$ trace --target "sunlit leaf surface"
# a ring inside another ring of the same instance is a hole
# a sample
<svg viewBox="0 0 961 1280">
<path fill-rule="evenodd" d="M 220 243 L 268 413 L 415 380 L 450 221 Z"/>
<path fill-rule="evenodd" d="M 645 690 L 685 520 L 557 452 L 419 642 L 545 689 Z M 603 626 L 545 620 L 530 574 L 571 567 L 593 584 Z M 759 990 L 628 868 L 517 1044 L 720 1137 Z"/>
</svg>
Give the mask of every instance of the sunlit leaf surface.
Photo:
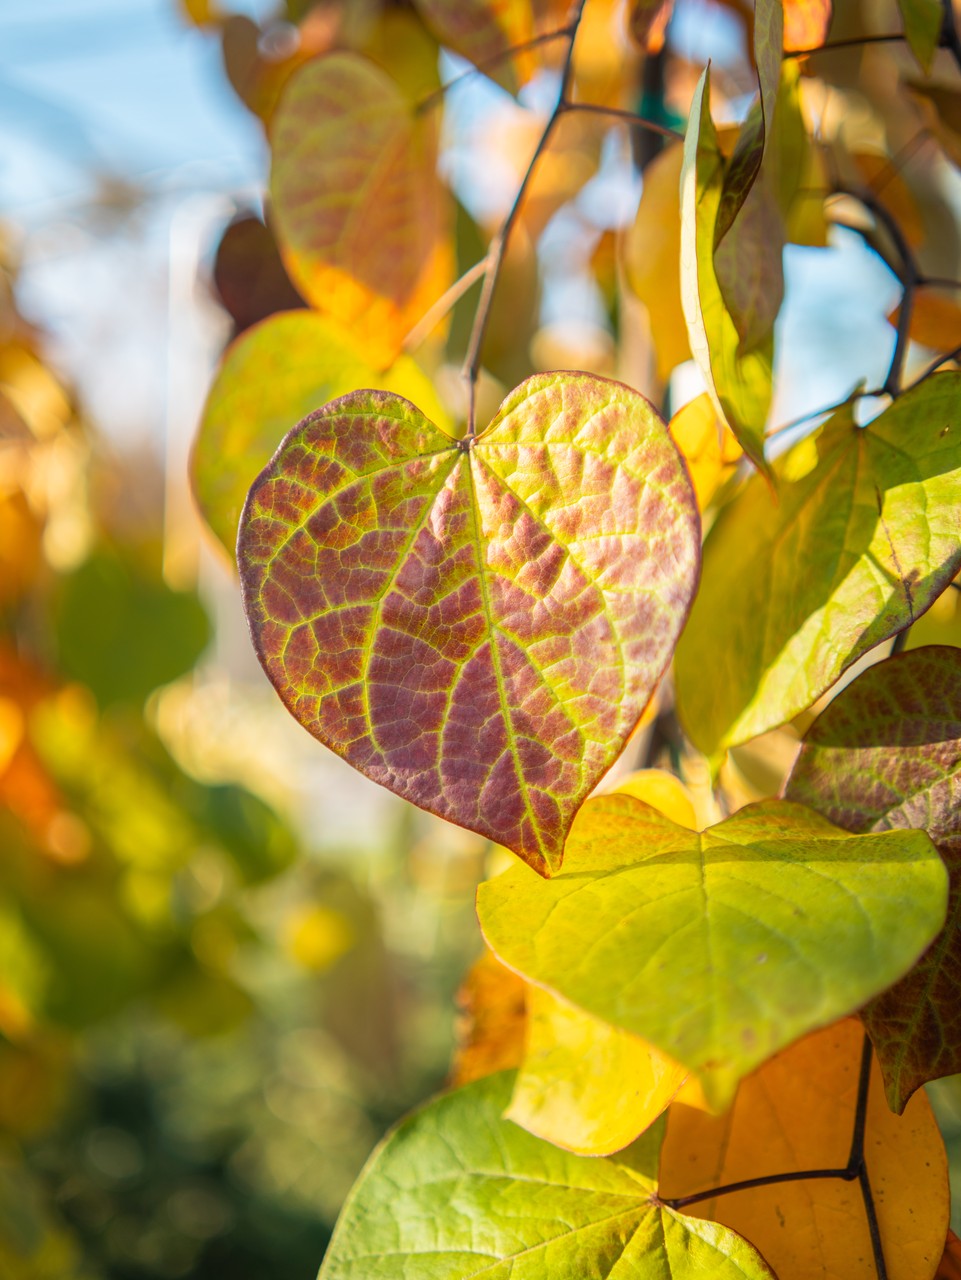
<svg viewBox="0 0 961 1280">
<path fill-rule="evenodd" d="M 740 1078 L 802 1034 L 854 1010 L 905 973 L 944 922 L 948 877 L 933 845 L 922 831 L 852 837 L 805 807 L 774 801 L 752 806 L 700 834 L 681 828 L 633 797 L 613 794 L 590 800 L 572 827 L 562 872 L 546 885 L 520 865 L 479 887 L 478 912 L 487 942 L 506 964 L 599 1017 L 644 1038 L 700 1076 L 709 1103 L 720 1108 L 729 1101 Z"/>
<path fill-rule="evenodd" d="M 672 418 L 670 424 L 671 435 L 686 460 L 700 509 L 705 511 L 721 484 L 733 474 L 742 451 L 729 427 L 719 418 L 709 394 L 702 393 L 682 407 Z"/>
<path fill-rule="evenodd" d="M 411 358 L 402 355 L 381 373 L 376 371 L 337 325 L 325 317 L 305 310 L 274 315 L 239 338 L 229 349 L 210 391 L 194 446 L 191 470 L 195 493 L 204 518 L 233 559 L 240 515 L 250 484 L 294 425 L 326 402 L 360 386 L 377 387 L 406 396 L 424 407 L 425 413 L 436 421 L 445 422 L 444 411 L 430 382 Z"/>
<path fill-rule="evenodd" d="M 961 374 L 939 374 L 905 394 L 863 430 L 853 423 L 848 408 L 839 412 L 816 438 L 797 447 L 817 465 L 791 484 L 799 454 L 789 454 L 781 467 L 781 497 L 776 503 L 764 482 L 754 478 L 739 497 L 721 513 L 705 543 L 702 584 L 675 658 L 679 713 L 690 736 L 709 755 L 760 734 L 807 708 L 858 657 L 917 618 L 929 607 L 961 566 L 961 535 L 956 514 L 961 500 L 961 431 L 957 424 Z"/>
<path fill-rule="evenodd" d="M 750 351 L 739 352 L 740 334 L 723 298 L 714 263 L 715 236 L 726 171 L 709 108 L 709 73 L 705 70 L 694 96 L 685 143 L 681 180 L 681 293 L 691 350 L 721 417 L 728 423 L 746 453 L 761 470 L 768 470 L 764 457 L 764 428 L 771 400 L 773 341 L 771 337 Z"/>
<path fill-rule="evenodd" d="M 672 1061 L 640 1037 L 606 1023 L 542 988 L 528 988 L 529 1024 L 526 1049 L 507 1117 L 535 1134 L 567 1150 L 586 1155 L 604 1155 L 625 1148 L 664 1111 L 689 1075 L 687 1069 Z"/>
<path fill-rule="evenodd" d="M 507 845 L 544 874 L 560 865 L 565 835 L 578 807 L 619 753 L 669 660 L 697 580 L 698 520 L 689 480 L 663 424 L 647 401 L 624 385 L 578 373 L 531 377 L 506 399 L 493 423 L 472 442 L 452 440 L 407 401 L 384 392 L 356 392 L 317 411 L 292 433 L 252 489 L 242 523 L 238 554 L 247 611 L 257 652 L 285 704 L 306 728 L 362 772 L 422 807 Z"/>
<path fill-rule="evenodd" d="M 811 805 L 837 824 L 854 831 L 924 828 L 948 864 L 952 887 L 947 921 L 937 940 L 907 977 L 868 1005 L 862 1016 L 875 1044 L 883 1070 L 891 1106 L 898 1112 L 920 1084 L 961 1070 L 961 771 L 961 649 L 929 646 L 896 656 L 869 669 L 838 695 L 810 729 L 787 786 L 787 797 Z"/>
<path fill-rule="evenodd" d="M 564 1152 L 501 1118 L 510 1093 L 511 1077 L 501 1073 L 437 1099 L 401 1124 L 372 1157 L 344 1208 L 319 1276 L 322 1280 L 462 1280 L 481 1275 L 490 1280 L 556 1280 L 560 1277 L 600 1276 L 622 1280 L 770 1280 L 771 1272 L 752 1247 L 728 1229 L 668 1209 L 657 1201 L 655 1182 L 631 1166 L 606 1159 L 585 1159 Z"/>
<path fill-rule="evenodd" d="M 744 1179 L 804 1170 L 845 1168 L 849 1157 L 857 1096 L 863 1032 L 856 1020 L 849 1020 L 815 1033 L 772 1059 L 742 1083 L 730 1112 L 717 1118 L 681 1105 L 672 1107 L 661 1157 L 661 1191 L 666 1197 L 679 1197 Z M 745 1190 L 700 1202 L 686 1210 L 726 1224 L 752 1240 L 782 1280 L 877 1280 L 859 1183 L 837 1179 L 811 1179 Z M 914 1099 L 903 1117 L 894 1116 L 886 1106 L 876 1063 L 868 1097 L 865 1152 L 889 1280 L 931 1280 L 943 1247 L 949 1211 L 946 1153 L 931 1108 L 923 1094 Z"/>
<path fill-rule="evenodd" d="M 436 172 L 436 123 L 428 114 L 417 118 L 409 101 L 388 76 L 372 62 L 351 53 L 337 53 L 310 61 L 292 77 L 273 119 L 271 192 L 279 245 L 292 282 L 312 305 L 347 328 L 375 367 L 386 367 L 398 355 L 405 335 L 450 283 L 451 254 L 444 238 L 444 197 Z"/>
</svg>

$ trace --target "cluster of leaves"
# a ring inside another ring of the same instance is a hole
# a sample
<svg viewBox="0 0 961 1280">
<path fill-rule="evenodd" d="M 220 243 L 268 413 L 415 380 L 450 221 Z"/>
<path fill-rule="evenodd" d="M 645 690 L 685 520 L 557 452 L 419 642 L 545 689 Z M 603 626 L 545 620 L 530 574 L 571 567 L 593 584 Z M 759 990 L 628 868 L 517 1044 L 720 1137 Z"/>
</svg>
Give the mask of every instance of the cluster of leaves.
<svg viewBox="0 0 961 1280">
<path fill-rule="evenodd" d="M 667 4 L 417 3 L 412 7 L 331 5 L 287 15 L 300 26 L 283 59 L 251 68 L 246 98 L 267 121 L 272 157 L 270 212 L 282 262 L 308 307 L 267 318 L 232 345 L 211 393 L 193 457 L 196 495 L 216 536 L 236 548 L 251 637 L 268 677 L 300 724 L 372 780 L 515 853 L 520 861 L 478 889 L 477 916 L 492 953 L 469 987 L 475 1034 L 456 1071 L 461 1086 L 401 1124 L 374 1156 L 345 1208 L 322 1277 L 524 1275 L 867 1277 L 921 1280 L 952 1273 L 945 1153 L 922 1084 L 961 1071 L 961 874 L 957 782 L 961 769 L 961 651 L 951 643 L 913 648 L 929 612 L 952 617 L 961 558 L 961 386 L 957 265 L 931 228 L 957 224 L 945 174 L 958 160 L 961 45 L 950 2 L 903 0 L 876 30 L 877 6 L 764 0 L 731 6 L 745 41 L 734 66 L 694 68 L 673 48 Z M 659 139 L 634 151 L 644 190 L 615 271 L 605 270 L 601 227 L 594 236 L 598 292 L 608 289 L 624 382 L 582 370 L 538 371 L 534 341 L 521 382 L 479 426 L 513 243 L 568 207 L 579 187 L 540 179 L 573 145 L 568 125 Z M 883 260 L 902 289 L 885 380 L 821 411 L 821 424 L 778 455 L 770 423 L 786 245 L 829 249 L 838 227 L 848 228 Z M 515 198 L 455 283 L 453 226 L 466 219 L 438 169 L 438 117 L 457 90 L 436 87 L 439 45 L 512 91 L 553 82 L 555 105 L 536 130 Z M 627 358 L 640 300 L 646 309 L 659 379 L 692 358 L 706 389 L 668 423 L 632 385 L 645 377 Z M 645 771 L 614 792 L 588 798 L 641 724 L 650 764 L 663 740 L 676 775 Z M 480 291 L 466 332 L 446 315 L 476 285 Z M 826 705 L 837 679 L 868 654 L 873 665 Z M 621 30 L 621 60 L 591 58 L 596 42 Z M 467 395 L 451 394 L 445 372 L 461 356 Z"/>
</svg>

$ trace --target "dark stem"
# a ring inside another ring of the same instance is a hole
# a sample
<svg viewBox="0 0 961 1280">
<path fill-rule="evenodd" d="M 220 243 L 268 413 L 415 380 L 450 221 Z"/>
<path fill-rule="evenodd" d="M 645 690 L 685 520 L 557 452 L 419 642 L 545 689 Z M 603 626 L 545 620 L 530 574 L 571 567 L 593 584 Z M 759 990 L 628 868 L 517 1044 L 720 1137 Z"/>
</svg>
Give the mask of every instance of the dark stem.
<svg viewBox="0 0 961 1280">
<path fill-rule="evenodd" d="M 684 134 L 670 127 L 650 120 L 631 111 L 599 104 L 563 102 L 560 109 L 565 113 L 579 112 L 599 115 L 622 121 L 635 126 L 640 127 L 672 140 L 683 141 Z"/>
<path fill-rule="evenodd" d="M 883 391 L 895 398 L 901 393 L 900 383 L 909 339 L 909 333 L 914 294 L 922 275 L 912 250 L 897 220 L 872 190 L 865 188 L 849 188 L 838 187 L 835 193 L 847 195 L 858 201 L 873 216 L 875 223 L 884 229 L 891 241 L 900 264 L 895 271 L 903 287 L 903 291 L 898 321 L 896 341 L 888 371 L 883 384 Z"/>
<path fill-rule="evenodd" d="M 876 1272 L 879 1280 L 888 1280 L 888 1276 L 878 1222 L 869 1178 L 866 1166 L 862 1165 L 858 1177 L 865 1209 Z"/>
<path fill-rule="evenodd" d="M 416 105 L 415 112 L 420 115 L 441 102 L 449 90 L 462 82 L 482 73 L 495 69 L 505 62 L 526 51 L 567 38 L 572 38 L 574 28 L 572 23 L 561 28 L 535 36 L 511 46 L 479 62 L 440 86 L 425 97 Z"/>
<path fill-rule="evenodd" d="M 919 385 L 945 364 L 961 357 L 961 343 L 950 351 L 940 356 L 925 368 L 923 372 L 910 384 L 906 390 L 911 390 Z"/>
<path fill-rule="evenodd" d="M 842 49 L 872 44 L 892 43 L 906 40 L 904 33 L 887 33 L 874 35 L 867 34 L 860 36 L 844 38 L 808 49 L 784 52 L 784 59 L 792 59 L 806 57 L 838 49 Z"/>
<path fill-rule="evenodd" d="M 895 635 L 889 657 L 904 651 L 911 628 L 910 624 Z"/>
<path fill-rule="evenodd" d="M 562 68 L 560 89 L 558 99 L 535 149 L 511 207 L 503 223 L 491 242 L 487 257 L 487 268 L 467 347 L 462 373 L 468 388 L 467 436 L 471 440 L 476 434 L 476 393 L 485 334 L 489 320 L 494 293 L 511 233 L 519 215 L 524 198 L 540 158 L 546 149 L 555 126 L 568 105 L 568 94 L 573 71 L 573 57 L 577 34 L 586 0 L 576 0 L 570 22 L 565 29 L 568 45 Z"/>
<path fill-rule="evenodd" d="M 720 1196 L 764 1186 L 814 1179 L 840 1178 L 851 1182 L 857 1173 L 852 1174 L 848 1168 L 834 1169 L 793 1171 L 781 1174 L 766 1175 L 727 1184 L 708 1190 L 677 1198 L 660 1200 L 664 1205 L 675 1210 L 680 1210 L 691 1205 Z"/>
<path fill-rule="evenodd" d="M 943 18 L 940 42 L 950 53 L 958 69 L 961 70 L 961 39 L 958 32 L 954 14 L 952 0 L 943 0 Z"/>
<path fill-rule="evenodd" d="M 847 1167 L 849 1178 L 857 1177 L 863 1163 L 864 1144 L 872 1055 L 872 1046 L 869 1036 L 864 1034 L 859 1074 L 858 1090 L 852 1139 Z"/>
</svg>

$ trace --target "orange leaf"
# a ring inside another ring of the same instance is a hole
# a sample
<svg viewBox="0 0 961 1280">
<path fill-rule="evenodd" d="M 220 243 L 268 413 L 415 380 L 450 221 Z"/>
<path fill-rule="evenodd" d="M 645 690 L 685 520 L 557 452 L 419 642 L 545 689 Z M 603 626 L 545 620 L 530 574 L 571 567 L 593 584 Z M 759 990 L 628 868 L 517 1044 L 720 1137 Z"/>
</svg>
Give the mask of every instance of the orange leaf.
<svg viewBox="0 0 961 1280">
<path fill-rule="evenodd" d="M 909 323 L 909 336 L 915 341 L 937 352 L 948 352 L 961 344 L 961 307 L 950 298 L 926 289 L 915 293 Z M 899 321 L 901 309 L 899 305 L 887 318 L 895 327 Z"/>
<path fill-rule="evenodd" d="M 784 9 L 783 47 L 786 52 L 797 52 L 813 49 L 823 44 L 832 19 L 833 7 L 832 0 L 785 0 Z"/>
<path fill-rule="evenodd" d="M 272 127 L 273 161 L 271 187 L 279 246 L 291 279 L 306 299 L 320 311 L 341 322 L 362 345 L 369 362 L 383 369 L 398 355 L 407 332 L 451 282 L 452 251 L 444 233 L 446 204 L 436 172 L 436 126 L 432 117 L 415 117 L 412 103 L 375 63 L 352 53 L 337 53 L 313 60 L 293 75 L 275 114 Z"/>
<path fill-rule="evenodd" d="M 846 1020 L 803 1039 L 742 1082 L 731 1111 L 716 1118 L 677 1104 L 671 1108 L 661 1160 L 660 1193 L 667 1200 L 744 1179 L 811 1169 L 840 1169 L 847 1165 L 855 1112 L 864 1031 L 857 1021 Z M 751 1241 L 782 1280 L 876 1280 L 871 1243 L 857 1179 L 821 1178 L 757 1187 L 700 1202 L 684 1210 L 728 1225 Z M 926 1095 L 916 1093 L 900 1118 L 887 1109 L 879 1068 L 873 1063 L 867 1109 L 865 1153 L 889 1280 L 930 1280 L 940 1257 L 948 1226 L 947 1156 Z"/>
<path fill-rule="evenodd" d="M 937 1271 L 933 1280 L 961 1280 L 961 1241 L 953 1231 L 949 1230 L 943 1254 Z"/>
<path fill-rule="evenodd" d="M 470 969 L 457 993 L 458 1016 L 455 1030 L 456 1042 L 450 1072 L 450 1086 L 458 1087 L 497 1071 L 518 1066 L 522 1058 L 526 1019 L 525 982 L 500 962 L 487 948 Z"/>
</svg>

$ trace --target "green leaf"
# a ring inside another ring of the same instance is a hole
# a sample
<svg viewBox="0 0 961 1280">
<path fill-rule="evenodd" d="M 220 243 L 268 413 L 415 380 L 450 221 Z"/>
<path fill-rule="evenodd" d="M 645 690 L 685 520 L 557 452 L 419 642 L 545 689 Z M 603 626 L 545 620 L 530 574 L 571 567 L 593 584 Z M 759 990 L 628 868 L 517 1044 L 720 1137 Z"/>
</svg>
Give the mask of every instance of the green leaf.
<svg viewBox="0 0 961 1280">
<path fill-rule="evenodd" d="M 745 452 L 762 472 L 769 476 L 771 470 L 764 458 L 764 429 L 771 401 L 772 387 L 773 336 L 769 336 L 752 350 L 740 351 L 741 336 L 725 302 L 714 263 L 715 236 L 726 170 L 709 109 L 709 71 L 705 69 L 694 95 L 686 137 L 681 177 L 681 294 L 692 354 L 701 371 L 719 416 L 728 423 Z"/>
<path fill-rule="evenodd" d="M 359 386 L 373 386 L 403 395 L 423 405 L 430 416 L 444 424 L 446 416 L 429 380 L 411 358 L 403 356 L 379 374 L 338 326 L 325 317 L 305 310 L 275 315 L 245 333 L 230 346 L 208 396 L 192 456 L 192 478 L 197 501 L 208 524 L 233 559 L 241 510 L 252 480 L 266 464 L 287 432 L 311 411 Z"/>
<path fill-rule="evenodd" d="M 945 867 L 923 831 L 851 836 L 804 807 L 775 800 L 752 806 L 700 834 L 676 825 L 632 796 L 614 794 L 589 800 L 571 831 L 562 872 L 545 885 L 521 866 L 479 886 L 478 913 L 487 942 L 506 965 L 610 1023 L 639 1035 L 698 1075 L 710 1106 L 726 1107 L 742 1077 L 803 1034 L 857 1009 L 904 974 L 943 924 L 947 889 Z"/>
<path fill-rule="evenodd" d="M 817 437 L 806 440 L 778 467 L 783 491 L 777 504 L 765 484 L 753 478 L 739 497 L 722 512 L 705 543 L 702 585 L 676 656 L 677 707 L 688 733 L 705 754 L 713 755 L 780 724 L 811 705 L 857 658 L 913 621 L 928 608 L 961 566 L 961 536 L 956 513 L 961 500 L 961 435 L 956 422 L 961 393 L 961 373 L 936 374 L 905 394 L 863 430 L 854 425 L 849 406 L 837 413 Z M 801 454 L 817 458 L 812 471 L 791 483 Z"/>
<path fill-rule="evenodd" d="M 934 56 L 938 46 L 944 15 L 944 5 L 942 0 L 898 0 L 899 7 L 908 44 L 925 74 L 929 74 Z"/>
<path fill-rule="evenodd" d="M 152 690 L 185 674 L 194 666 L 210 640 L 210 624 L 205 610 L 195 592 L 173 591 L 157 573 L 152 573 L 131 557 L 103 548 L 89 557 L 82 566 L 63 580 L 56 607 L 57 646 L 64 674 L 89 686 L 102 707 L 121 702 L 141 703 Z"/>
<path fill-rule="evenodd" d="M 345 1205 L 318 1280 L 463 1280 L 482 1275 L 490 1280 L 556 1280 L 560 1277 L 607 1277 L 612 1280 L 770 1280 L 772 1273 L 753 1248 L 731 1230 L 672 1211 L 657 1200 L 655 1182 L 626 1163 L 573 1156 L 525 1132 L 500 1116 L 510 1097 L 511 1075 L 499 1073 L 439 1098 L 400 1124 L 373 1155 Z"/>
<path fill-rule="evenodd" d="M 837 696 L 809 730 L 787 786 L 787 797 L 810 805 L 839 825 L 857 832 L 918 827 L 926 829 L 948 866 L 951 884 L 947 921 L 938 937 L 909 975 L 869 1004 L 861 1014 L 876 1047 L 891 1107 L 899 1114 L 914 1091 L 927 1081 L 961 1071 L 961 814 L 957 799 L 961 775 L 961 650 L 934 646 L 899 654 L 869 669 Z"/>
<path fill-rule="evenodd" d="M 690 482 L 662 421 L 647 401 L 624 385 L 588 375 L 555 373 L 533 376 L 508 396 L 492 424 L 475 439 L 455 442 L 407 401 L 385 392 L 357 391 L 314 413 L 291 434 L 253 488 L 241 524 L 238 552 L 245 603 L 255 648 L 282 701 L 310 732 L 363 773 L 424 808 L 508 846 L 544 874 L 558 866 L 573 815 L 621 750 L 670 658 L 697 581 L 699 523 Z"/>
<path fill-rule="evenodd" d="M 418 116 L 400 88 L 376 64 L 354 53 L 338 52 L 308 62 L 291 77 L 272 122 L 271 196 L 279 246 L 291 280 L 312 306 L 340 323 L 353 335 L 375 367 L 386 367 L 397 357 L 406 334 L 449 285 L 453 259 L 444 235 L 448 203 L 436 173 L 436 121 L 426 113 Z"/>
</svg>

